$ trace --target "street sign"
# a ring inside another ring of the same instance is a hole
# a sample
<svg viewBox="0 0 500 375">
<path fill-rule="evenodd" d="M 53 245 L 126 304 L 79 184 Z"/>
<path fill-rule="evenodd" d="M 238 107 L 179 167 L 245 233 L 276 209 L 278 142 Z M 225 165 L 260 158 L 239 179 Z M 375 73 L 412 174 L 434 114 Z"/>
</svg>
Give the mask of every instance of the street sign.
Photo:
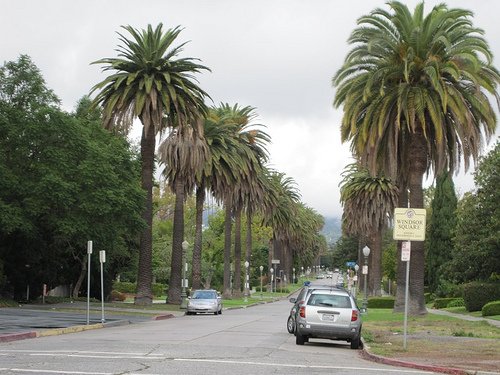
<svg viewBox="0 0 500 375">
<path fill-rule="evenodd" d="M 405 262 L 410 261 L 411 247 L 411 242 L 409 241 L 404 241 L 403 243 L 402 241 L 401 252 L 401 261 Z"/>
<path fill-rule="evenodd" d="M 425 241 L 426 217 L 426 209 L 408 208 L 395 208 L 394 215 L 394 227 L 393 236 L 394 240 L 421 241 Z"/>
<path fill-rule="evenodd" d="M 278 259 L 272 259 L 272 264 L 280 264 L 280 260 Z"/>
<path fill-rule="evenodd" d="M 346 261 L 346 266 L 349 267 L 354 268 L 356 264 L 356 262 L 354 261 L 348 261 L 347 263 Z"/>
<path fill-rule="evenodd" d="M 363 265 L 362 270 L 362 274 L 366 275 L 367 273 L 368 275 L 368 267 L 367 265 Z"/>
</svg>

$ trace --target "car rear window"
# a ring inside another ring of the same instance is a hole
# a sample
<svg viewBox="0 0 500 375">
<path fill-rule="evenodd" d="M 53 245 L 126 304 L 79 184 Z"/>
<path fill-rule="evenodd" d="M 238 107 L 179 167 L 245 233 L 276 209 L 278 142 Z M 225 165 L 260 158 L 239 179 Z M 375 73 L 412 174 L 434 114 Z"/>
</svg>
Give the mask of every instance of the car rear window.
<svg viewBox="0 0 500 375">
<path fill-rule="evenodd" d="M 334 307 L 339 308 L 351 308 L 351 302 L 349 297 L 341 295 L 323 294 L 312 294 L 308 301 L 307 305 L 314 306 Z"/>
</svg>

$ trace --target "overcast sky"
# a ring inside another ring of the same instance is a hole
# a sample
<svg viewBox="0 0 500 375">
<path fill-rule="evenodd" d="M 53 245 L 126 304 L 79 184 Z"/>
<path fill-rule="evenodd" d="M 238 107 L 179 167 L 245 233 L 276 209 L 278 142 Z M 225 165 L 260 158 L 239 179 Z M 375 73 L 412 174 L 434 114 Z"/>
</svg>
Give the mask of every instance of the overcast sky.
<svg viewBox="0 0 500 375">
<path fill-rule="evenodd" d="M 91 87 L 105 77 L 99 67 L 89 63 L 104 57 L 115 57 L 120 25 L 130 25 L 137 29 L 162 22 L 165 29 L 181 25 L 184 29 L 179 37 L 178 42 L 190 41 L 185 48 L 184 57 L 197 57 L 213 71 L 199 76 L 200 85 L 209 93 L 216 105 L 222 102 L 255 107 L 259 116 L 256 121 L 265 125 L 273 140 L 270 148 L 271 166 L 296 180 L 303 202 L 325 216 L 341 216 L 338 185 L 343 168 L 351 161 L 348 146 L 340 143 L 341 110 L 332 108 L 335 92 L 331 85 L 331 78 L 340 67 L 349 48 L 346 41 L 358 18 L 377 7 L 387 8 L 383 0 L 304 0 L 300 1 L 250 0 L 181 0 L 136 1 L 58 0 L 42 1 L 0 0 L 0 63 L 17 59 L 20 54 L 29 54 L 41 71 L 48 85 L 61 99 L 65 110 L 72 111 L 79 98 L 88 93 Z M 494 53 L 496 67 L 500 58 L 500 0 L 450 1 L 447 6 L 465 8 L 474 11 L 474 25 L 483 29 Z M 462 173 L 456 179 L 457 190 L 462 193 L 474 188 L 472 177 Z M 426 13 L 436 4 L 443 2 L 427 0 Z M 417 1 L 406 1 L 412 10 Z"/>
</svg>

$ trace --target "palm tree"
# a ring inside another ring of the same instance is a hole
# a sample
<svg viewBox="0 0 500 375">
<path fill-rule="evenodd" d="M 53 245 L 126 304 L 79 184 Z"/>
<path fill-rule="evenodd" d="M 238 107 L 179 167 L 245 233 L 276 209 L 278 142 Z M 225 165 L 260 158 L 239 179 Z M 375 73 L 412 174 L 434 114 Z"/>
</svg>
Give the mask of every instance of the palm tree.
<svg viewBox="0 0 500 375">
<path fill-rule="evenodd" d="M 140 238 L 140 251 L 135 304 L 151 304 L 152 300 L 152 192 L 156 135 L 167 127 L 167 119 L 176 118 L 179 126 L 183 126 L 187 118 L 191 119 L 196 118 L 203 114 L 204 106 L 204 99 L 207 95 L 196 83 L 192 74 L 209 69 L 190 58 L 178 58 L 184 44 L 174 47 L 173 44 L 182 29 L 178 27 L 162 32 L 162 23 L 154 29 L 150 24 L 146 30 L 137 30 L 129 26 L 122 27 L 131 35 L 130 39 L 119 33 L 121 44 L 118 48 L 118 58 L 106 58 L 93 62 L 93 64 L 104 64 L 103 71 L 109 71 L 113 73 L 92 88 L 91 92 L 99 91 L 93 102 L 103 107 L 103 124 L 105 128 L 118 130 L 128 133 L 135 118 L 139 118 L 143 126 L 141 141 L 141 156 L 142 166 L 141 179 L 146 198 L 146 202 L 143 217 L 146 224 Z"/>
<path fill-rule="evenodd" d="M 397 182 L 402 195 L 409 189 L 409 201 L 412 208 L 423 208 L 422 178 L 425 172 L 431 170 L 439 174 L 443 169 L 458 170 L 462 155 L 467 170 L 470 159 L 477 161 L 484 138 L 489 138 L 495 131 L 496 117 L 487 94 L 498 97 L 496 90 L 500 75 L 492 65 L 492 56 L 482 30 L 474 28 L 470 19 L 472 12 L 460 9 L 449 9 L 443 4 L 435 6 L 425 17 L 423 3 L 418 4 L 412 14 L 403 3 L 393 1 L 388 3 L 391 11 L 376 9 L 358 20 L 358 26 L 352 33 L 348 42 L 355 45 L 348 54 L 343 65 L 332 79 L 337 88 L 334 106 L 343 106 L 344 113 L 341 126 L 342 141 L 351 141 L 351 148 L 356 158 L 375 175 L 380 171 Z M 412 246 L 409 313 L 416 314 L 425 313 L 424 286 L 424 250 L 422 242 L 415 242 Z M 404 280 L 398 281 L 396 309 L 402 308 L 404 296 Z"/>
<path fill-rule="evenodd" d="M 159 147 L 160 161 L 166 165 L 163 173 L 176 197 L 175 202 L 173 226 L 172 256 L 171 259 L 171 274 L 169 282 L 168 295 L 168 302 L 174 304 L 181 304 L 181 284 L 182 262 L 183 254 L 182 243 L 185 239 L 184 234 L 184 209 L 185 197 L 192 193 L 197 180 L 202 173 L 203 168 L 206 162 L 210 157 L 209 150 L 201 128 L 201 120 L 197 118 L 198 124 L 195 132 L 192 127 L 176 127 Z M 199 203 L 199 197 L 197 197 L 197 206 Z M 202 219 L 197 216 L 196 220 Z"/>
<path fill-rule="evenodd" d="M 370 267 L 368 288 L 369 294 L 380 296 L 382 292 L 380 288 L 382 277 L 382 233 L 398 202 L 399 192 L 395 184 L 389 179 L 382 177 L 372 177 L 367 170 L 363 168 L 356 162 L 347 166 L 343 174 L 340 191 L 341 195 L 340 199 L 344 207 L 342 222 L 343 229 L 347 235 L 357 235 L 372 250 L 370 254 Z"/>
</svg>

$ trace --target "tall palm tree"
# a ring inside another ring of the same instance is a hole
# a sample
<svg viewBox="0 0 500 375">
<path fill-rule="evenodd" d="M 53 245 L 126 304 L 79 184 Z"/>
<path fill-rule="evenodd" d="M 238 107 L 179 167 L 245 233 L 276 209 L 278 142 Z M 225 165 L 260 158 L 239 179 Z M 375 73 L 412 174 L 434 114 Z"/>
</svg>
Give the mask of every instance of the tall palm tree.
<svg viewBox="0 0 500 375">
<path fill-rule="evenodd" d="M 92 88 L 91 93 L 98 92 L 94 100 L 95 105 L 103 105 L 104 128 L 115 129 L 128 133 L 135 118 L 139 118 L 143 126 L 141 141 L 141 158 L 142 166 L 141 179 L 146 198 L 146 202 L 143 217 L 146 224 L 140 239 L 140 251 L 135 304 L 152 304 L 152 192 L 156 135 L 167 127 L 167 119 L 175 116 L 181 127 L 186 118 L 196 118 L 203 114 L 204 106 L 204 99 L 207 95 L 196 83 L 193 74 L 209 69 L 205 66 L 198 64 L 196 59 L 188 58 L 178 58 L 184 44 L 172 46 L 181 31 L 179 26 L 163 32 L 161 23 L 155 29 L 149 24 L 146 30 L 137 30 L 129 26 L 122 27 L 132 36 L 128 38 L 118 32 L 122 44 L 118 48 L 118 57 L 100 59 L 92 64 L 104 64 L 103 71 L 112 71 L 110 75 Z"/>
<path fill-rule="evenodd" d="M 448 9 L 444 3 L 436 6 L 424 17 L 424 3 L 419 3 L 412 14 L 403 3 L 392 1 L 388 3 L 390 10 L 376 9 L 358 20 L 358 26 L 352 33 L 348 41 L 355 46 L 347 55 L 345 62 L 333 78 L 333 82 L 337 87 L 334 106 L 343 106 L 344 113 L 341 126 L 342 141 L 350 141 L 353 153 L 375 176 L 381 169 L 385 176 L 397 181 L 402 195 L 408 188 L 410 206 L 416 208 L 423 208 L 422 182 L 424 173 L 433 170 L 436 174 L 445 169 L 456 170 L 463 156 L 466 169 L 471 159 L 477 161 L 484 138 L 489 138 L 495 131 L 496 117 L 487 94 L 498 97 L 496 88 L 500 78 L 498 71 L 492 66 L 492 56 L 482 30 L 473 27 L 470 10 Z M 415 242 L 412 246 L 409 313 L 418 314 L 426 312 L 424 296 L 424 251 L 422 242 Z M 402 307 L 404 281 L 399 279 L 396 307 Z"/>
<path fill-rule="evenodd" d="M 237 104 L 232 106 L 223 102 L 216 110 L 220 117 L 226 123 L 232 125 L 234 141 L 238 145 L 231 150 L 240 168 L 231 170 L 233 177 L 231 184 L 223 186 L 221 191 L 216 191 L 216 196 L 222 194 L 226 211 L 225 230 L 225 275 L 229 275 L 231 247 L 232 219 L 234 216 L 235 222 L 234 281 L 234 289 L 238 295 L 241 291 L 241 214 L 244 206 L 250 196 L 255 196 L 258 178 L 263 164 L 267 159 L 267 152 L 265 145 L 270 139 L 266 133 L 256 128 L 256 124 L 250 123 L 256 116 L 254 108 L 249 106 L 241 107 Z M 229 279 L 224 278 L 225 292 L 226 297 L 232 294 L 229 285 Z"/>
<path fill-rule="evenodd" d="M 168 295 L 168 302 L 174 304 L 181 304 L 181 284 L 182 262 L 183 254 L 182 243 L 185 239 L 184 234 L 184 209 L 185 197 L 193 192 L 196 182 L 202 173 L 203 168 L 206 162 L 210 157 L 209 150 L 201 128 L 201 118 L 193 120 L 198 122 L 197 127 L 175 127 L 159 148 L 160 160 L 166 166 L 163 173 L 176 197 L 175 204 L 173 226 L 173 234 L 171 264 L 171 274 L 169 282 Z M 197 196 L 197 206 L 199 199 Z"/>
<path fill-rule="evenodd" d="M 369 294 L 380 296 L 382 292 L 380 288 L 382 277 L 382 230 L 387 226 L 389 218 L 397 205 L 399 194 L 398 187 L 390 180 L 383 177 L 372 177 L 368 171 L 357 163 L 347 165 L 344 171 L 340 191 L 341 195 L 340 199 L 344 207 L 342 221 L 342 227 L 347 235 L 356 235 L 370 247 L 370 267 L 368 288 Z"/>
</svg>

